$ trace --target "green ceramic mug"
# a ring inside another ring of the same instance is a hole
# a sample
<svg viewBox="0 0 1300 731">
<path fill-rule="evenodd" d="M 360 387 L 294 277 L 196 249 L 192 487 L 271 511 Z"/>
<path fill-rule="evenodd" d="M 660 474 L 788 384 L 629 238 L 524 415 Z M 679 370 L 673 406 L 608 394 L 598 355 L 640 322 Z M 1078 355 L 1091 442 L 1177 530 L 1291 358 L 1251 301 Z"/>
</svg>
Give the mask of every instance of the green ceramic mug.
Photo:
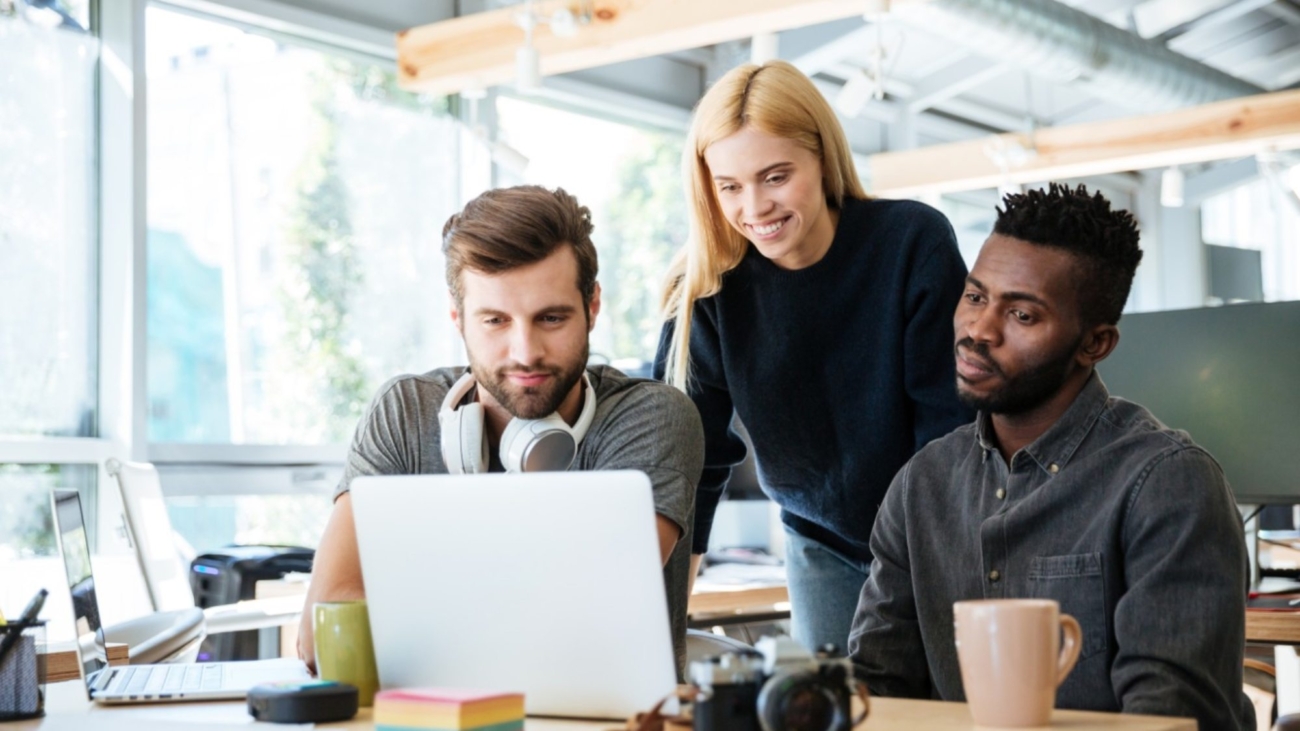
<svg viewBox="0 0 1300 731">
<path fill-rule="evenodd" d="M 317 672 L 320 679 L 338 681 L 356 686 L 359 691 L 359 706 L 372 707 L 374 696 L 379 686 L 366 601 L 358 601 L 320 602 L 313 605 L 313 625 Z"/>
</svg>

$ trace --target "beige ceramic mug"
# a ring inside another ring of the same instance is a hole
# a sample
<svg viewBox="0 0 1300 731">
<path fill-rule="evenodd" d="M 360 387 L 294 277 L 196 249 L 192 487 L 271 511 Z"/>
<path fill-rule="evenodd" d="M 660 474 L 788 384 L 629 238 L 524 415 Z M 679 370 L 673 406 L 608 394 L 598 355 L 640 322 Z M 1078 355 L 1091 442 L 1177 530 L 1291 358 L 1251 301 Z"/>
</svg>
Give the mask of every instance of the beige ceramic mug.
<svg viewBox="0 0 1300 731">
<path fill-rule="evenodd" d="M 973 719 L 978 726 L 1000 728 L 1045 726 L 1049 724 L 1057 689 L 1075 666 L 1082 643 L 1082 633 L 1079 623 L 1072 616 L 1061 614 L 1057 601 L 1036 599 L 958 601 L 954 605 L 955 636 L 963 685 Z"/>
</svg>

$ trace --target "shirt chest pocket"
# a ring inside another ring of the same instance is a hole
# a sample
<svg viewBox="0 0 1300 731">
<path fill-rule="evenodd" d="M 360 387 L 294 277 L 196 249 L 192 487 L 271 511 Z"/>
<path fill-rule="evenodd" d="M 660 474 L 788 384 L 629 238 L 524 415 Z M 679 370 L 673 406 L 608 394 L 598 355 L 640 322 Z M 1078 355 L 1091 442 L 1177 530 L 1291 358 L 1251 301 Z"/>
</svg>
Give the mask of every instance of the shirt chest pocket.
<svg viewBox="0 0 1300 731">
<path fill-rule="evenodd" d="M 1105 650 L 1109 646 L 1102 553 L 1081 554 L 1033 557 L 1029 573 L 1029 590 L 1033 598 L 1051 599 L 1058 602 L 1062 613 L 1071 615 L 1080 623 L 1083 634 L 1083 644 L 1080 655 L 1081 660 Z"/>
</svg>

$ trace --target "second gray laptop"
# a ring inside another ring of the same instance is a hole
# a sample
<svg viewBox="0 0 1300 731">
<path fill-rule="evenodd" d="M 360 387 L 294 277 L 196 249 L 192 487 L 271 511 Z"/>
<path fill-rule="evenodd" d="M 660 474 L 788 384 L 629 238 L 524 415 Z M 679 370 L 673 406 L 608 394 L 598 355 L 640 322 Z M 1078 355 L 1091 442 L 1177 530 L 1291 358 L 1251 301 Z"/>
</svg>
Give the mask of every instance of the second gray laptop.
<svg viewBox="0 0 1300 731">
<path fill-rule="evenodd" d="M 621 719 L 648 708 L 675 689 L 676 676 L 650 481 L 641 471 L 514 474 L 360 477 L 350 487 L 380 683 L 383 688 L 436 686 L 523 692 L 528 714 Z"/>
</svg>

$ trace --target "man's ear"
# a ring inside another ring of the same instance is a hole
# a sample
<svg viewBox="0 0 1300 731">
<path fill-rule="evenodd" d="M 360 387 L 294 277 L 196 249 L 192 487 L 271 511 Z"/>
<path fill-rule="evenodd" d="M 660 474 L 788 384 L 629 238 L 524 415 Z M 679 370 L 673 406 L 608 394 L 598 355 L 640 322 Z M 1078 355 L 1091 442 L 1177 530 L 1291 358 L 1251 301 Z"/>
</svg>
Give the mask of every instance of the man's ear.
<svg viewBox="0 0 1300 731">
<path fill-rule="evenodd" d="M 1114 325 L 1102 324 L 1091 327 L 1085 334 L 1076 357 L 1082 366 L 1091 367 L 1102 361 L 1112 353 L 1119 342 L 1120 336 L 1119 329 Z"/>
<path fill-rule="evenodd" d="M 593 294 L 589 306 L 589 316 L 588 318 L 589 332 L 594 328 L 597 316 L 601 307 L 601 288 L 598 281 L 594 286 Z"/>
<path fill-rule="evenodd" d="M 463 323 L 461 319 L 460 306 L 453 295 L 449 293 L 449 298 L 451 302 L 450 314 L 450 318 L 454 326 L 463 334 Z"/>
</svg>

